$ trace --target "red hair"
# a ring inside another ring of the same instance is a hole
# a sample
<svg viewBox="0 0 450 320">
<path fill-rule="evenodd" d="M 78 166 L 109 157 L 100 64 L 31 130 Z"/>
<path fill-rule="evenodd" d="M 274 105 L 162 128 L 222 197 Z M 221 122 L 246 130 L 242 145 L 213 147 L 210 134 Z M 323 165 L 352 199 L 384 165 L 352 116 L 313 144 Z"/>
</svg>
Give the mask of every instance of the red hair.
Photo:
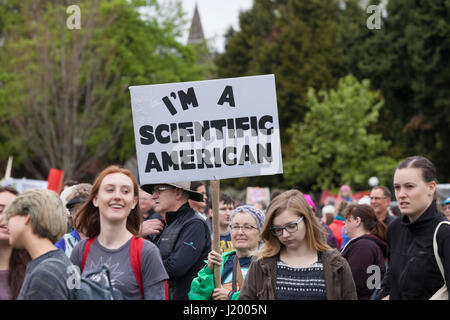
<svg viewBox="0 0 450 320">
<path fill-rule="evenodd" d="M 139 187 L 134 176 L 131 171 L 116 165 L 111 165 L 99 173 L 94 182 L 87 201 L 82 205 L 77 215 L 76 224 L 75 226 L 78 231 L 90 238 L 98 236 L 100 232 L 100 220 L 99 209 L 93 205 L 93 199 L 97 196 L 101 184 L 104 178 L 108 175 L 116 173 L 121 173 L 127 176 L 131 179 L 133 186 L 134 196 L 137 200 L 139 192 Z M 135 235 L 139 235 L 142 219 L 138 202 L 137 205 L 131 211 L 127 218 L 126 227 L 128 231 Z"/>
</svg>

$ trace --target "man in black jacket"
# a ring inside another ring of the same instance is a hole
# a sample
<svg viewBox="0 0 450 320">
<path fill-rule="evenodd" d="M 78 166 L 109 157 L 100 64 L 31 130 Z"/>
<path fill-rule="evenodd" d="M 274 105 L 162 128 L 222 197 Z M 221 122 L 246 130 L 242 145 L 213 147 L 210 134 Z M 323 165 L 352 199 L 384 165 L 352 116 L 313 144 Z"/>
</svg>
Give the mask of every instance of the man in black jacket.
<svg viewBox="0 0 450 320">
<path fill-rule="evenodd" d="M 155 211 L 161 214 L 166 227 L 155 242 L 160 250 L 162 259 L 167 272 L 169 276 L 169 299 L 174 300 L 187 300 L 191 282 L 201 268 L 205 265 L 204 261 L 211 250 L 211 240 L 209 230 L 205 222 L 189 205 L 188 200 L 200 201 L 203 199 L 203 195 L 190 189 L 190 182 L 171 183 L 150 185 L 150 184 L 140 186 L 144 191 L 151 193 L 155 202 Z"/>
</svg>

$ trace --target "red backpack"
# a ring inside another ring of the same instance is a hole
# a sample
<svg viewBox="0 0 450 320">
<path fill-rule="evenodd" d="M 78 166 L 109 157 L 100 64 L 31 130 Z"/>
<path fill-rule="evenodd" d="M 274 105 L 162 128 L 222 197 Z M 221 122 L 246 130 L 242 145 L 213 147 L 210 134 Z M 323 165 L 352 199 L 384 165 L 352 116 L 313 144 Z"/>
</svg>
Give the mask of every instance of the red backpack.
<svg viewBox="0 0 450 320">
<path fill-rule="evenodd" d="M 141 268 L 141 259 L 142 251 L 144 240 L 143 238 L 137 238 L 134 234 L 131 239 L 130 252 L 130 257 L 132 269 L 139 287 L 142 299 L 144 299 L 144 293 L 142 281 Z M 84 249 L 82 261 L 81 272 L 82 272 L 84 268 L 89 254 L 90 248 L 92 244 L 95 240 L 95 238 L 90 238 L 86 243 Z"/>
</svg>

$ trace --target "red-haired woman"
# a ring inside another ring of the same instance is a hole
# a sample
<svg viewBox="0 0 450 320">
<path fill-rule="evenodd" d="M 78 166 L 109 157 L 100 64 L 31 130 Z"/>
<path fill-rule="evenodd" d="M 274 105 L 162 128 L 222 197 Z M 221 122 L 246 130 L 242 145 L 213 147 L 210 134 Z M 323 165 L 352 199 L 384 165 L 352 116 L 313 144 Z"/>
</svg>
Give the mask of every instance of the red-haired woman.
<svg viewBox="0 0 450 320">
<path fill-rule="evenodd" d="M 110 269 L 110 274 L 114 286 L 121 291 L 125 299 L 140 299 L 153 300 L 165 298 L 164 282 L 168 277 L 162 262 L 158 248 L 149 241 L 137 238 L 141 227 L 141 216 L 139 212 L 138 200 L 139 188 L 133 175 L 129 170 L 116 166 L 110 166 L 100 172 L 93 185 L 88 199 L 79 211 L 76 225 L 76 229 L 88 236 L 89 240 L 84 240 L 78 243 L 71 255 L 72 262 L 81 268 L 83 273 L 96 270 L 106 263 Z M 136 267 L 138 263 L 140 259 L 140 268 Z M 135 252 L 142 252 L 137 257 Z"/>
</svg>

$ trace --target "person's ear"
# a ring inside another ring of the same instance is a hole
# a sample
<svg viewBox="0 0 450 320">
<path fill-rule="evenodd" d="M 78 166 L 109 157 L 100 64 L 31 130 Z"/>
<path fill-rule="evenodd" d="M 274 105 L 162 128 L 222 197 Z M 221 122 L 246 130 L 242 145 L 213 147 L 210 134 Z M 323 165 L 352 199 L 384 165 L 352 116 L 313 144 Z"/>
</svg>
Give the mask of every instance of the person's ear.
<svg viewBox="0 0 450 320">
<path fill-rule="evenodd" d="M 26 225 L 30 224 L 31 220 L 31 218 L 30 214 L 27 214 L 25 217 L 25 222 L 24 220 L 25 225 Z"/>
<path fill-rule="evenodd" d="M 135 209 L 136 205 L 137 205 L 139 200 L 138 201 L 138 197 L 135 197 L 133 202 L 132 209 L 133 211 Z"/>
<path fill-rule="evenodd" d="M 97 196 L 95 196 L 92 201 L 93 205 L 98 208 L 98 200 Z"/>
<path fill-rule="evenodd" d="M 430 181 L 428 185 L 429 193 L 428 195 L 432 197 L 433 196 L 434 196 L 436 189 L 437 186 L 435 181 Z"/>
</svg>

